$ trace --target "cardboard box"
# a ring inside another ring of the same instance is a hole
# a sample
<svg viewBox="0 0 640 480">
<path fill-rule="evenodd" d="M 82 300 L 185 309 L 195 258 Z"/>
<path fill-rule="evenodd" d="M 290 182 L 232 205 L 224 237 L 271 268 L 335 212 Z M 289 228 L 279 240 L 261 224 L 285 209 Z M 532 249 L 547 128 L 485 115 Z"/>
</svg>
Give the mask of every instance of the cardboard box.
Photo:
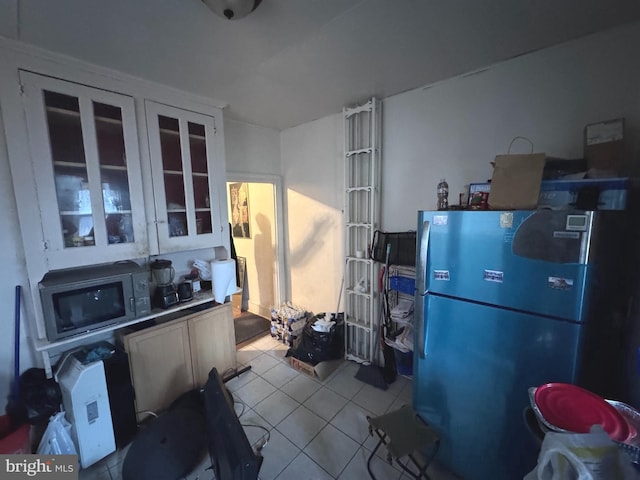
<svg viewBox="0 0 640 480">
<path fill-rule="evenodd" d="M 624 119 L 620 118 L 587 125 L 584 131 L 584 153 L 591 176 L 597 175 L 608 176 L 618 176 L 624 173 L 625 169 L 624 160 Z"/>
<path fill-rule="evenodd" d="M 236 317 L 240 315 L 241 315 L 242 297 L 242 292 L 231 295 L 233 296 L 232 297 L 232 308 L 233 316 Z"/>
<path fill-rule="evenodd" d="M 321 362 L 314 366 L 310 364 L 293 357 L 289 357 L 291 367 L 309 376 L 323 380 L 329 376 L 332 372 L 336 370 L 343 361 L 342 359 L 332 360 Z"/>
<path fill-rule="evenodd" d="M 541 182 L 547 154 L 541 153 L 534 154 L 509 154 L 496 156 L 488 202 L 491 209 L 497 210 L 536 209 L 538 202 Z"/>
</svg>

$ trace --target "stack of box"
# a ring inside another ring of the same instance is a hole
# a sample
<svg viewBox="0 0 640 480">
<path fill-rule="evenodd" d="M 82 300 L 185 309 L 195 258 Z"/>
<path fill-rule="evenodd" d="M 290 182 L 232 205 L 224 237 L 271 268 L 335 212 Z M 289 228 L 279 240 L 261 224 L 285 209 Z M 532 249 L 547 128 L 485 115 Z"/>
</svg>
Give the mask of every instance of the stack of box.
<svg viewBox="0 0 640 480">
<path fill-rule="evenodd" d="M 287 301 L 278 307 L 271 307 L 271 325 L 270 332 L 272 337 L 287 345 L 291 346 L 294 338 L 302 331 L 307 319 L 311 314 L 304 309 L 294 305 Z"/>
</svg>

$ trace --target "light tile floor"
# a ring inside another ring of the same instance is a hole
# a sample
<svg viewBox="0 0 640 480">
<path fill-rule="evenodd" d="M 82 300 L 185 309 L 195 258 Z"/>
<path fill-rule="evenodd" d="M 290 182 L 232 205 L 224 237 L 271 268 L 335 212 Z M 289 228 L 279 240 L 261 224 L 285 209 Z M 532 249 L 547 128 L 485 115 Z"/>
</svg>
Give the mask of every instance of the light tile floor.
<svg viewBox="0 0 640 480">
<path fill-rule="evenodd" d="M 291 368 L 285 355 L 288 347 L 266 335 L 237 351 L 238 368 L 251 364 L 251 370 L 226 383 L 237 402 L 236 408 L 250 443 L 256 444 L 267 434 L 261 429 L 252 426 L 259 425 L 269 430 L 268 442 L 262 450 L 264 460 L 260 470 L 260 480 L 325 480 L 369 480 L 366 463 L 379 438 L 369 436 L 366 416 L 376 416 L 411 403 L 412 385 L 411 380 L 400 376 L 385 392 L 353 378 L 359 367 L 356 363 L 344 361 L 329 377 L 322 381 L 310 377 Z M 122 463 L 127 453 L 126 448 L 114 453 L 95 465 L 80 472 L 80 480 L 121 480 Z M 411 479 L 396 464 L 390 465 L 385 461 L 386 451 L 382 446 L 372 462 L 372 468 L 378 480 L 400 480 Z M 185 480 L 210 480 L 214 478 L 208 458 L 205 454 L 199 465 L 187 476 Z M 432 480 L 453 480 L 458 478 L 434 464 L 427 470 Z"/>
</svg>

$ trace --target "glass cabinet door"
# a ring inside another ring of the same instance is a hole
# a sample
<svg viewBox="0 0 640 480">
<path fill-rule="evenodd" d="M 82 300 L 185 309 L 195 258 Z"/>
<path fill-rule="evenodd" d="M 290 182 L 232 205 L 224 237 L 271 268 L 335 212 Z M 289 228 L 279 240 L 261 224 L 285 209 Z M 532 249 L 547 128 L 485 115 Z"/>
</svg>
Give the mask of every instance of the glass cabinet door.
<svg viewBox="0 0 640 480">
<path fill-rule="evenodd" d="M 61 265 L 82 264 L 93 257 L 93 263 L 114 259 L 131 258 L 133 252 L 140 253 L 139 245 L 146 240 L 142 195 L 141 188 L 132 191 L 131 185 L 140 184 L 140 170 L 133 102 L 129 97 L 23 72 L 27 118 L 34 148 L 35 172 L 47 251 L 55 258 L 59 252 Z M 100 249 L 100 258 L 96 258 L 95 247 L 113 247 L 109 250 Z"/>
<path fill-rule="evenodd" d="M 220 221 L 217 196 L 214 186 L 215 168 L 213 147 L 215 132 L 214 118 L 150 102 L 146 102 L 154 185 L 160 186 L 159 191 L 155 192 L 156 206 L 158 218 L 158 236 L 161 251 L 171 251 L 177 249 L 209 247 L 220 244 Z"/>
<path fill-rule="evenodd" d="M 196 218 L 196 234 L 199 235 L 213 233 L 209 184 L 209 171 L 207 158 L 205 126 L 198 123 L 188 122 L 189 144 L 191 163 L 195 218 Z"/>
</svg>

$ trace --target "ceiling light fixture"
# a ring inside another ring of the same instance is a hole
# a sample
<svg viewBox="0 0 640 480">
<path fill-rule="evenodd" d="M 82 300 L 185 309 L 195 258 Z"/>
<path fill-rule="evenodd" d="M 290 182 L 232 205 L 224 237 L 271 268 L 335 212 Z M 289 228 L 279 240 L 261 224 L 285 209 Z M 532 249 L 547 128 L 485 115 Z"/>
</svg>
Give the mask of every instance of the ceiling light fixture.
<svg viewBox="0 0 640 480">
<path fill-rule="evenodd" d="M 231 20 L 236 20 L 244 17 L 256 9 L 261 2 L 261 0 L 202 0 L 205 5 L 215 13 L 221 17 Z"/>
</svg>

